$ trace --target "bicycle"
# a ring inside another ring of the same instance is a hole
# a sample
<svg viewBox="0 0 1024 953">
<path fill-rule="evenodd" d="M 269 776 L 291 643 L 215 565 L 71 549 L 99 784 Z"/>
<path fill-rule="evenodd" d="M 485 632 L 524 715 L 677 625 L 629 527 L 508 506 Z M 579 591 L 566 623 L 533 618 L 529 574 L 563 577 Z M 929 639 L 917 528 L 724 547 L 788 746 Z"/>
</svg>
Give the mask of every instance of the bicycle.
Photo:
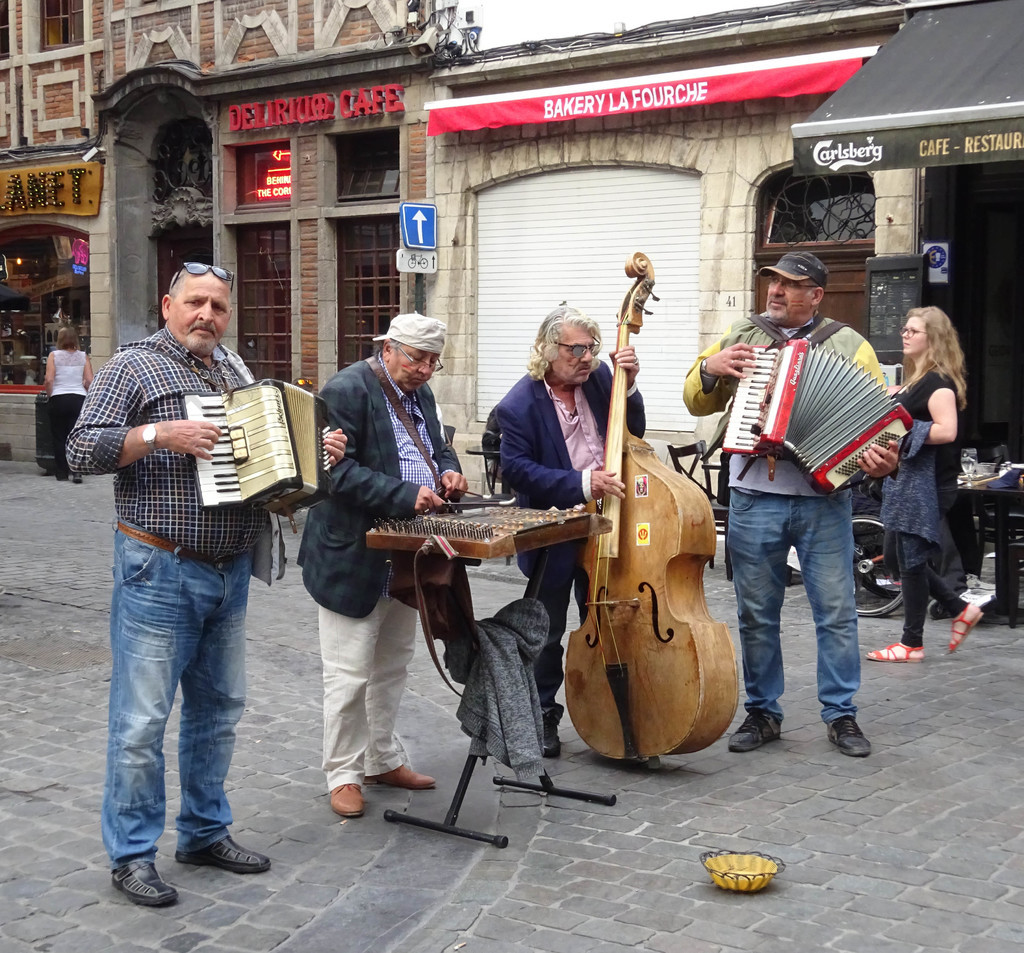
<svg viewBox="0 0 1024 953">
<path fill-rule="evenodd" d="M 853 516 L 855 596 L 858 616 L 883 617 L 891 614 L 901 606 L 903 599 L 899 580 L 893 578 L 884 565 L 883 556 L 884 524 L 877 516 L 862 514 Z"/>
</svg>

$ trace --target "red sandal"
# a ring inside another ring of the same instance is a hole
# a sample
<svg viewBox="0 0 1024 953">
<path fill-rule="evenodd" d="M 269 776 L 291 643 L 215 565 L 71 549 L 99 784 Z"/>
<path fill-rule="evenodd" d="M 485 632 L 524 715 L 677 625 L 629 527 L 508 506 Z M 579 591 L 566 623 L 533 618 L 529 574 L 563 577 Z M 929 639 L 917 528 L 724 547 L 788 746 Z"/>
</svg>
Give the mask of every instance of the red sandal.
<svg viewBox="0 0 1024 953">
<path fill-rule="evenodd" d="M 867 653 L 865 657 L 869 660 L 885 662 L 918 662 L 924 659 L 924 646 L 912 647 L 899 642 L 877 650 Z"/>
<path fill-rule="evenodd" d="M 977 615 L 972 618 L 967 617 L 968 610 L 977 607 L 969 603 L 952 622 L 952 632 L 949 644 L 949 653 L 955 652 L 977 624 L 982 620 L 984 613 L 978 608 Z"/>
</svg>

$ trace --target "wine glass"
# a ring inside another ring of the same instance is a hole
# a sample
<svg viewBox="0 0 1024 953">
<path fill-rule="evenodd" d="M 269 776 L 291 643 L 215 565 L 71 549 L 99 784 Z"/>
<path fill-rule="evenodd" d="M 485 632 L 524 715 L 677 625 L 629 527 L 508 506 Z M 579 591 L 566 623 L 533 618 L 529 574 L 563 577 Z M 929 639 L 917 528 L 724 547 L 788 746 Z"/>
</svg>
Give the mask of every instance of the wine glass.
<svg viewBox="0 0 1024 953">
<path fill-rule="evenodd" d="M 961 452 L 961 466 L 964 474 L 969 481 L 972 478 L 978 462 L 978 453 L 976 448 L 964 447 Z"/>
</svg>

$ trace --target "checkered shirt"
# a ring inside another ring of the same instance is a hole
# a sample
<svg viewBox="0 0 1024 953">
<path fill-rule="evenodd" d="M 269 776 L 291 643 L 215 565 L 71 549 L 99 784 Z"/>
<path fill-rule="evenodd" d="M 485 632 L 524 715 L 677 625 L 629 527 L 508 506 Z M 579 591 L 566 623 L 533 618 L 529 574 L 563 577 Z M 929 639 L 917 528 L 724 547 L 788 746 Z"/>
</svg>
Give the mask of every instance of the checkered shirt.
<svg viewBox="0 0 1024 953">
<path fill-rule="evenodd" d="M 143 424 L 185 419 L 184 393 L 210 391 L 220 392 L 250 382 L 241 375 L 245 365 L 234 355 L 235 367 L 222 347 L 215 351 L 212 368 L 194 356 L 164 328 L 145 340 L 121 347 L 95 376 L 67 445 L 69 466 L 84 473 L 115 473 L 114 486 L 115 505 L 119 519 L 164 539 L 211 557 L 233 557 L 250 550 L 268 521 L 266 512 L 258 507 L 203 508 L 199 500 L 194 456 L 157 449 L 128 466 L 119 469 L 118 462 L 129 429 Z"/>
<path fill-rule="evenodd" d="M 399 418 L 391 401 L 387 399 L 386 404 L 394 431 L 399 455 L 400 472 L 402 479 L 418 486 L 426 486 L 436 489 L 437 480 L 406 428 Z M 380 365 L 413 422 L 424 445 L 431 454 L 436 453 L 416 393 L 408 394 L 399 388 L 395 383 L 383 361 L 379 361 Z"/>
</svg>

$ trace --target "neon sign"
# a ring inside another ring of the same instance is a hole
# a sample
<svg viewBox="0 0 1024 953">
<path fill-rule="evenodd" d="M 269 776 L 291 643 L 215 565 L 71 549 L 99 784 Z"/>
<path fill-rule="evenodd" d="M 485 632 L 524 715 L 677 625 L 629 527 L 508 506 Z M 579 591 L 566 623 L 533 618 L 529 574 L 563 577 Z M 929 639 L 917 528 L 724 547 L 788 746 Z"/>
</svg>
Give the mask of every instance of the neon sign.
<svg viewBox="0 0 1024 953">
<path fill-rule="evenodd" d="M 284 202 L 290 200 L 292 193 L 291 166 L 291 154 L 289 149 L 276 149 L 258 157 L 256 161 L 256 182 L 255 195 L 258 202 Z"/>
</svg>

